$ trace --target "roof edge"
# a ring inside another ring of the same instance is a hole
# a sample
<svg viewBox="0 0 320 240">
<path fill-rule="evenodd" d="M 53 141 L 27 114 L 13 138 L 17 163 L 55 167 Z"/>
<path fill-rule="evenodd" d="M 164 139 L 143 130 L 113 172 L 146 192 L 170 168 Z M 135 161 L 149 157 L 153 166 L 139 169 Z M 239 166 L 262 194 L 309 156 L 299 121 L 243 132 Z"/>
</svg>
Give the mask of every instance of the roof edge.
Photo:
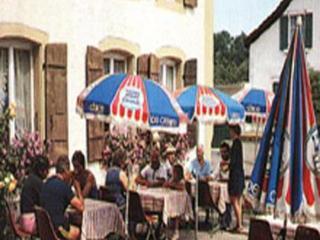
<svg viewBox="0 0 320 240">
<path fill-rule="evenodd" d="M 265 31 L 270 27 L 271 27 L 276 20 L 280 17 L 281 17 L 284 12 L 288 7 L 292 1 L 293 0 L 285 0 L 281 1 L 277 8 L 254 30 L 251 32 L 245 40 L 245 46 L 248 48 L 251 44 L 252 43 L 260 37 L 263 33 Z"/>
</svg>

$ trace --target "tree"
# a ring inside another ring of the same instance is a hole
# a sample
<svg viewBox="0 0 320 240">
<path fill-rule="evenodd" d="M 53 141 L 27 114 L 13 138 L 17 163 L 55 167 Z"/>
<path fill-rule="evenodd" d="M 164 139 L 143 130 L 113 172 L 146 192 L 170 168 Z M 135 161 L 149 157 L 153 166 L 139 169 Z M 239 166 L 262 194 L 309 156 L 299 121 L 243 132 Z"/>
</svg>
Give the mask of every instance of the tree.
<svg viewBox="0 0 320 240">
<path fill-rule="evenodd" d="M 248 49 L 245 47 L 244 42 L 246 35 L 243 33 L 238 36 L 233 37 L 226 31 L 221 31 L 221 32 L 214 34 L 214 84 L 228 84 L 233 83 L 248 82 Z"/>
</svg>

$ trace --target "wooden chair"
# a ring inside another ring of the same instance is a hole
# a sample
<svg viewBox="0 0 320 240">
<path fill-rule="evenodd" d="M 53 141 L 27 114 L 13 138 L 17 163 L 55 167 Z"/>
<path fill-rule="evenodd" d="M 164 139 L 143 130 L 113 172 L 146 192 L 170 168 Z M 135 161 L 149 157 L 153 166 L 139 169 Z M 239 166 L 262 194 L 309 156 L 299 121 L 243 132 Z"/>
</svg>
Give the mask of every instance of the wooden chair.
<svg viewBox="0 0 320 240">
<path fill-rule="evenodd" d="M 154 240 L 157 240 L 155 232 L 155 224 L 156 224 L 158 220 L 157 216 L 151 215 L 146 215 L 144 211 L 142 206 L 140 197 L 138 193 L 133 191 L 129 191 L 129 222 L 136 223 L 143 223 L 147 224 L 148 228 L 148 232 L 146 238 L 144 239 L 149 240 L 151 236 Z M 135 231 L 134 234 L 135 236 Z"/>
<path fill-rule="evenodd" d="M 271 228 L 269 222 L 266 221 L 261 219 L 252 219 L 254 218 L 250 219 L 249 235 L 248 240 L 273 240 L 273 239 Z"/>
<path fill-rule="evenodd" d="M 310 240 L 318 240 L 320 239 L 320 235 L 318 230 L 314 228 L 305 226 L 298 226 L 298 227 L 295 234 L 295 240 L 305 240 L 303 239 Z"/>
<path fill-rule="evenodd" d="M 56 234 L 50 217 L 46 210 L 40 207 L 36 206 L 35 209 L 36 218 L 37 226 L 38 233 L 41 240 L 60 240 Z"/>
<path fill-rule="evenodd" d="M 16 238 L 21 239 L 29 239 L 33 236 L 32 235 L 24 231 L 23 230 L 19 223 L 17 223 L 15 216 L 15 215 L 11 209 L 11 208 L 8 202 L 5 200 L 6 213 L 8 222 L 9 222 L 9 225 Z"/>
</svg>

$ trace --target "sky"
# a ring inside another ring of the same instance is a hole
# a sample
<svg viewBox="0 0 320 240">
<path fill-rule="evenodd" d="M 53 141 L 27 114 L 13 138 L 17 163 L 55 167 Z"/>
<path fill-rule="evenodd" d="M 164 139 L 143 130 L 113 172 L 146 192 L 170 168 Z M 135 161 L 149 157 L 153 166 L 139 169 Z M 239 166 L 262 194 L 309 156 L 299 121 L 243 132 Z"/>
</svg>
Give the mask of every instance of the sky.
<svg viewBox="0 0 320 240">
<path fill-rule="evenodd" d="M 279 4 L 280 0 L 214 0 L 214 33 L 219 32 L 223 30 L 227 30 L 230 34 L 234 36 L 238 35 L 242 32 L 248 34 L 253 30 L 260 25 L 260 24 L 276 7 Z"/>
</svg>

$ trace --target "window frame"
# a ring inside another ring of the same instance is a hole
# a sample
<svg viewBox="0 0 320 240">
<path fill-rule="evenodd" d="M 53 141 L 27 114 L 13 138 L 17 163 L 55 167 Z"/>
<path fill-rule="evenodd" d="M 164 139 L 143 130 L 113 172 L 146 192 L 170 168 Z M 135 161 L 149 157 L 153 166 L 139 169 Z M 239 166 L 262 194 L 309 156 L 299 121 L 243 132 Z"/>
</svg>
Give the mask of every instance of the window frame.
<svg viewBox="0 0 320 240">
<path fill-rule="evenodd" d="M 312 25 L 311 23 L 312 30 L 311 28 L 312 33 L 311 38 L 312 36 L 311 43 L 311 47 L 306 47 L 306 41 L 307 41 L 304 37 L 304 41 L 305 49 L 308 50 L 312 49 L 314 46 L 313 47 L 314 41 L 313 42 L 314 28 L 313 29 L 314 22 L 314 13 L 311 11 L 306 11 L 302 12 L 296 11 L 292 11 L 294 12 L 289 12 L 281 16 L 280 21 L 279 21 L 280 23 L 282 18 L 287 18 L 287 30 L 286 28 L 287 34 L 287 47 L 283 49 L 281 49 L 281 38 L 282 40 L 281 31 L 281 23 L 278 24 L 280 24 L 279 28 L 280 34 L 280 41 L 279 43 L 280 51 L 287 52 L 290 46 L 290 42 L 292 37 L 292 22 L 291 20 L 293 17 L 298 18 L 299 16 L 303 17 L 304 22 L 302 23 L 306 25 L 304 25 L 303 34 L 306 35 L 306 27 L 307 29 L 306 23 L 307 25 L 306 21 L 307 15 L 311 15 L 312 17 Z"/>
<path fill-rule="evenodd" d="M 105 59 L 109 59 L 110 63 L 109 67 L 110 71 L 108 74 L 114 74 L 114 61 L 117 60 L 124 61 L 124 73 L 128 73 L 128 59 L 126 55 L 120 53 L 116 53 L 111 51 L 112 52 L 107 52 L 103 54 L 103 61 L 105 65 Z M 105 66 L 104 69 L 104 73 L 106 74 L 105 70 Z"/>
<path fill-rule="evenodd" d="M 169 90 L 173 92 L 176 90 L 177 80 L 177 65 L 176 61 L 173 60 L 168 58 L 165 58 L 160 60 L 160 83 L 164 86 Z M 173 88 L 172 90 L 168 88 L 167 83 L 166 85 L 167 81 L 166 76 L 168 66 L 169 67 L 173 67 Z"/>
<path fill-rule="evenodd" d="M 16 102 L 15 91 L 16 93 L 15 84 L 15 77 L 14 54 L 15 49 L 21 50 L 25 50 L 29 51 L 30 55 L 30 82 L 31 112 L 30 114 L 31 118 L 31 127 L 30 131 L 34 132 L 35 128 L 35 122 L 34 115 L 35 117 L 34 94 L 34 67 L 33 46 L 31 43 L 13 39 L 11 40 L 0 40 L 0 47 L 8 49 L 8 103 L 9 105 L 14 102 Z M 15 117 L 9 122 L 10 134 L 10 139 L 14 138 L 16 132 L 15 123 Z"/>
</svg>

